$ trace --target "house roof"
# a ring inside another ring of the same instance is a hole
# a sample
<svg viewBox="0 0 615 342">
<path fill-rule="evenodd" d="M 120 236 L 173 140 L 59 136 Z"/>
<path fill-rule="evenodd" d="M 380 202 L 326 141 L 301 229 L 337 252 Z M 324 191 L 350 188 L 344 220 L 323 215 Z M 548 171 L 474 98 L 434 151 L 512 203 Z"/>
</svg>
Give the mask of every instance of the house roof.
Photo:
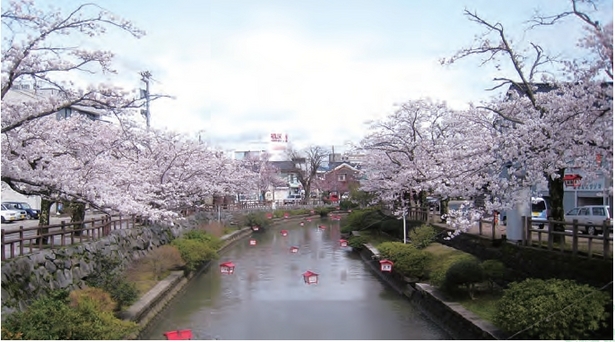
<svg viewBox="0 0 615 342">
<path fill-rule="evenodd" d="M 339 162 L 335 162 L 333 163 L 329 163 L 329 172 L 332 171 L 338 170 L 344 167 L 346 167 L 354 171 L 360 171 L 360 165 L 361 164 L 357 163 Z"/>
</svg>

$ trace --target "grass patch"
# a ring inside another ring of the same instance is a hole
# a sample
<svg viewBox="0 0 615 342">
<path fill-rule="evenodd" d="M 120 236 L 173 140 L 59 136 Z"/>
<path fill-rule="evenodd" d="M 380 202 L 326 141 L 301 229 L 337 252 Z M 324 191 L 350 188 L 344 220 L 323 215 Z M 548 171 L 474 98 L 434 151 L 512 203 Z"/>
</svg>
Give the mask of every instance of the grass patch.
<svg viewBox="0 0 615 342">
<path fill-rule="evenodd" d="M 377 248 L 378 245 L 384 242 L 387 242 L 398 241 L 398 240 L 390 236 L 382 234 L 378 234 L 377 232 L 367 231 L 361 231 L 361 236 L 365 236 L 368 239 L 369 243 Z"/>
<path fill-rule="evenodd" d="M 457 300 L 463 307 L 480 317 L 480 318 L 493 324 L 495 316 L 497 312 L 497 303 L 502 295 L 498 294 L 486 293 L 477 293 L 475 299 L 465 298 Z"/>
<path fill-rule="evenodd" d="M 151 289 L 158 284 L 159 280 L 156 280 L 150 269 L 144 264 L 137 261 L 130 266 L 124 274 L 128 282 L 134 283 L 138 291 L 140 297 L 147 293 Z M 170 270 L 167 270 L 162 273 L 162 279 L 166 278 L 170 274 Z"/>
</svg>

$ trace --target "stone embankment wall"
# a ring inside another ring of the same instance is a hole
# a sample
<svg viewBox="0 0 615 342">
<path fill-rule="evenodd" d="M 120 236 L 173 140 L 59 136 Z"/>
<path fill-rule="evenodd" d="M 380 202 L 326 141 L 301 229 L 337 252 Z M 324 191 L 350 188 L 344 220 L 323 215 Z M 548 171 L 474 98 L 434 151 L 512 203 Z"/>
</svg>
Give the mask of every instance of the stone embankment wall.
<svg viewBox="0 0 615 342">
<path fill-rule="evenodd" d="M 422 313 L 428 317 L 444 330 L 448 332 L 454 339 L 469 339 L 474 340 L 478 339 L 482 340 L 487 339 L 500 339 L 505 338 L 502 332 L 490 323 L 483 320 L 457 303 L 447 301 L 439 294 L 438 290 L 432 287 L 428 284 L 408 283 L 398 275 L 394 273 L 384 272 L 380 271 L 380 265 L 377 257 L 378 251 L 370 245 L 366 243 L 366 248 L 362 249 L 360 253 L 362 259 L 377 275 L 399 293 L 407 297 Z"/>
<path fill-rule="evenodd" d="M 160 246 L 168 243 L 180 235 L 182 231 L 193 228 L 199 223 L 196 219 L 191 220 L 183 220 L 173 226 L 157 226 L 139 227 L 112 231 L 110 235 L 102 239 L 71 246 L 45 250 L 3 262 L 1 272 L 1 290 L 2 312 L 7 313 L 19 309 L 24 309 L 29 301 L 52 290 L 61 289 L 73 290 L 82 287 L 86 278 L 92 274 L 96 267 L 95 255 L 118 259 L 125 265 L 131 261 L 145 256 L 148 252 Z"/>
</svg>

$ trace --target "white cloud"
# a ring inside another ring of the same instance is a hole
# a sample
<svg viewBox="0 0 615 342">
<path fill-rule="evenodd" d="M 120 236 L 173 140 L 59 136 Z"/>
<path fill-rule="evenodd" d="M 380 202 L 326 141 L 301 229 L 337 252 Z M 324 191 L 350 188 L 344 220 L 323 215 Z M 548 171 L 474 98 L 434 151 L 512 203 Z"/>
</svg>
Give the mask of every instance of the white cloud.
<svg viewBox="0 0 615 342">
<path fill-rule="evenodd" d="M 169 53 L 155 62 L 161 67 L 167 68 L 161 84 L 166 91 L 177 96 L 177 100 L 161 100 L 153 106 L 155 124 L 186 131 L 205 129 L 215 140 L 251 132 L 283 131 L 288 132 L 304 132 L 299 136 L 289 136 L 296 145 L 316 144 L 323 145 L 340 145 L 349 140 L 357 141 L 365 132 L 365 121 L 384 116 L 394 110 L 393 104 L 421 97 L 429 97 L 444 100 L 457 107 L 464 105 L 468 98 L 467 80 L 463 72 L 442 67 L 437 60 L 411 59 L 364 59 L 364 54 L 374 36 L 363 42 L 323 41 L 312 39 L 298 30 L 287 29 L 283 31 L 264 29 L 239 32 L 224 41 L 215 41 L 214 50 L 180 55 Z"/>
</svg>

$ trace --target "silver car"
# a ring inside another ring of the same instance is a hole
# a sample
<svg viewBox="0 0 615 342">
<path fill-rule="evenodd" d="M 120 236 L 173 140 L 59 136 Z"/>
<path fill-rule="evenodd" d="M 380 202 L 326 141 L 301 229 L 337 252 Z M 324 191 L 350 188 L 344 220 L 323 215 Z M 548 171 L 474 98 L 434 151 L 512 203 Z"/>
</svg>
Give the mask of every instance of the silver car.
<svg viewBox="0 0 615 342">
<path fill-rule="evenodd" d="M 574 208 L 564 215 L 567 222 L 572 222 L 573 220 L 577 220 L 579 224 L 586 225 L 579 228 L 582 229 L 588 234 L 595 235 L 602 232 L 602 228 L 605 221 L 607 225 L 612 225 L 610 209 L 609 206 L 603 205 L 588 205 Z"/>
</svg>

